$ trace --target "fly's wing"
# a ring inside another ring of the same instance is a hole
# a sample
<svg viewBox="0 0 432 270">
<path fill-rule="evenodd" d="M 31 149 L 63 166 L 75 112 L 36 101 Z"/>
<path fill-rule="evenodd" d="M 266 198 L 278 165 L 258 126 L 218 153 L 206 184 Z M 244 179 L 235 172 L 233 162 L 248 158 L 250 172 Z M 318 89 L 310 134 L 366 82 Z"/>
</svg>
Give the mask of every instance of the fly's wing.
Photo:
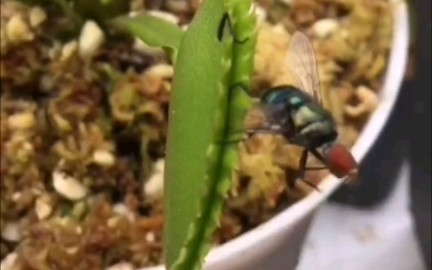
<svg viewBox="0 0 432 270">
<path fill-rule="evenodd" d="M 312 43 L 306 35 L 299 31 L 296 31 L 291 38 L 285 64 L 288 69 L 300 86 L 301 90 L 305 91 L 321 105 L 323 105 L 322 101 L 320 85 L 317 62 Z"/>
<path fill-rule="evenodd" d="M 254 130 L 262 128 L 268 126 L 268 120 L 266 116 L 264 106 L 261 104 L 257 103 L 250 109 L 246 116 L 245 121 L 245 129 L 248 130 Z"/>
<path fill-rule="evenodd" d="M 249 111 L 245 119 L 244 125 L 246 133 L 252 134 L 257 133 L 271 133 L 275 134 L 283 131 L 282 128 L 287 128 L 281 123 L 286 117 L 286 115 L 284 107 L 278 106 L 270 106 L 265 104 L 259 103 L 252 107 Z"/>
</svg>

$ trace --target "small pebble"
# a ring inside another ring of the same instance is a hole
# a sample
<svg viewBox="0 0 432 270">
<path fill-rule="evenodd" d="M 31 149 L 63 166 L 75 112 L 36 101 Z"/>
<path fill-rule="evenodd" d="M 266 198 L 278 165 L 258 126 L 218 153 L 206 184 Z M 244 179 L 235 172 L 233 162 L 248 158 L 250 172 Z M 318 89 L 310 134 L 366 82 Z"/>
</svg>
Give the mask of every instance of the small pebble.
<svg viewBox="0 0 432 270">
<path fill-rule="evenodd" d="M 267 13 L 265 9 L 257 5 L 255 5 L 255 12 L 257 19 L 257 25 L 261 25 L 266 21 Z"/>
<path fill-rule="evenodd" d="M 172 78 L 174 74 L 174 69 L 172 65 L 166 64 L 156 64 L 148 69 L 145 73 L 152 76 L 156 76 L 164 78 Z"/>
<path fill-rule="evenodd" d="M 37 217 L 38 215 L 39 220 L 41 220 L 45 219 L 51 215 L 53 208 L 50 204 L 48 199 L 47 198 L 41 197 L 37 199 L 35 203 L 35 210 Z"/>
<path fill-rule="evenodd" d="M 90 58 L 95 55 L 105 41 L 105 35 L 101 28 L 93 21 L 89 20 L 84 25 L 81 32 L 79 39 L 79 53 L 82 58 L 86 59 Z"/>
<path fill-rule="evenodd" d="M 34 38 L 34 34 L 32 32 L 29 26 L 22 16 L 18 15 L 14 15 L 9 21 L 6 26 L 6 31 L 8 39 L 8 41 L 15 43 L 30 41 Z"/>
<path fill-rule="evenodd" d="M 88 193 L 88 191 L 86 187 L 76 179 L 72 177 L 68 176 L 63 173 L 56 171 L 54 172 L 53 173 L 53 184 L 54 188 L 59 194 L 68 199 L 74 201 L 79 200 L 85 197 Z"/>
<path fill-rule="evenodd" d="M 67 60 L 68 59 L 75 53 L 78 51 L 78 42 L 75 40 L 73 40 L 66 43 L 62 46 L 60 60 L 63 61 Z"/>
<path fill-rule="evenodd" d="M 22 130 L 29 129 L 35 126 L 36 122 L 36 120 L 34 114 L 30 112 L 22 112 L 24 113 L 19 113 L 13 114 L 8 117 L 8 127 L 12 130 Z"/>
<path fill-rule="evenodd" d="M 13 253 L 9 253 L 1 262 L 0 267 L 1 270 L 21 270 L 17 263 L 18 256 L 15 252 L 11 252 Z"/>
<path fill-rule="evenodd" d="M 14 222 L 10 221 L 9 222 L 5 222 L 1 232 L 1 235 L 3 239 L 13 242 L 18 242 L 21 238 L 22 237 L 18 222 Z"/>
<path fill-rule="evenodd" d="M 47 15 L 43 9 L 39 7 L 34 7 L 30 10 L 29 14 L 29 18 L 30 24 L 32 27 L 37 27 L 47 19 Z"/>
<path fill-rule="evenodd" d="M 146 241 L 149 242 L 154 242 L 156 239 L 154 233 L 150 232 L 148 232 L 145 236 Z"/>
<path fill-rule="evenodd" d="M 107 226 L 111 227 L 112 228 L 116 227 L 117 225 L 121 220 L 119 216 L 115 216 L 110 218 L 107 220 Z"/>
<path fill-rule="evenodd" d="M 113 206 L 113 212 L 117 213 L 118 214 L 126 217 L 130 222 L 134 222 L 135 221 L 135 217 L 133 212 L 129 210 L 129 209 L 125 204 L 121 203 L 118 203 Z"/>
<path fill-rule="evenodd" d="M 339 28 L 339 24 L 337 20 L 333 19 L 321 19 L 313 24 L 312 28 L 316 35 L 321 38 L 325 38 L 331 35 L 336 32 Z"/>
<path fill-rule="evenodd" d="M 109 267 L 104 270 L 134 270 L 135 268 L 129 263 L 121 262 L 123 263 L 119 263 L 115 265 Z"/>
<path fill-rule="evenodd" d="M 156 162 L 152 176 L 145 182 L 144 189 L 144 193 L 147 198 L 152 199 L 157 199 L 162 197 L 163 195 L 164 183 L 164 161 L 165 160 L 161 159 Z"/>
<path fill-rule="evenodd" d="M 79 249 L 79 247 L 75 246 L 76 247 L 72 247 L 66 248 L 66 252 L 70 255 L 72 255 L 77 254 L 77 253 Z"/>
<path fill-rule="evenodd" d="M 93 154 L 93 159 L 97 164 L 108 167 L 112 166 L 115 162 L 115 158 L 113 154 L 107 151 L 103 150 L 96 150 Z"/>
<path fill-rule="evenodd" d="M 15 203 L 16 202 L 22 197 L 22 193 L 20 192 L 16 192 L 12 195 L 12 199 Z"/>
</svg>

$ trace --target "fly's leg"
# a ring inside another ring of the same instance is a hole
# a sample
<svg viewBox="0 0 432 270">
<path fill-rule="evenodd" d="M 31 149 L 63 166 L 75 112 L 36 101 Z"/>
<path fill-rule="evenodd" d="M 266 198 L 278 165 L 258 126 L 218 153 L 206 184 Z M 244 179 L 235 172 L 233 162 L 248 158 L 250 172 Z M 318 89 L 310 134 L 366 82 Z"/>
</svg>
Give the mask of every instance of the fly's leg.
<svg viewBox="0 0 432 270">
<path fill-rule="evenodd" d="M 318 191 L 320 191 L 317 186 L 312 183 L 305 178 L 305 173 L 308 168 L 306 168 L 307 159 L 309 150 L 305 148 L 302 153 L 300 160 L 299 169 L 299 178 L 305 183 L 314 189 Z M 295 182 L 290 182 L 292 183 L 289 183 L 291 188 L 294 188 Z"/>
<path fill-rule="evenodd" d="M 300 173 L 299 177 L 302 179 L 304 179 L 305 173 L 306 169 L 305 171 L 307 161 L 308 153 L 308 149 L 305 148 L 302 152 L 298 168 Z"/>
<path fill-rule="evenodd" d="M 326 163 L 325 159 L 320 152 L 315 149 L 310 149 L 310 151 L 319 161 L 320 159 L 320 162 L 326 166 L 327 166 L 327 161 Z"/>
<path fill-rule="evenodd" d="M 310 152 L 325 166 L 321 167 L 324 169 L 328 169 L 329 167 L 327 162 L 323 156 L 318 150 L 314 149 L 310 149 Z"/>
<path fill-rule="evenodd" d="M 223 16 L 218 28 L 218 31 L 217 36 L 219 41 L 222 41 L 225 28 L 225 25 L 227 25 L 230 32 L 233 37 L 235 42 L 239 44 L 243 44 L 249 40 L 249 38 L 242 39 L 242 40 L 238 38 L 231 20 L 227 12 Z"/>
<path fill-rule="evenodd" d="M 305 171 L 318 170 L 325 170 L 329 169 L 325 166 L 321 166 L 323 167 L 307 167 L 304 169 Z"/>
<path fill-rule="evenodd" d="M 312 188 L 320 192 L 320 191 L 316 185 L 310 182 L 306 179 L 302 178 L 302 181 Z"/>
</svg>

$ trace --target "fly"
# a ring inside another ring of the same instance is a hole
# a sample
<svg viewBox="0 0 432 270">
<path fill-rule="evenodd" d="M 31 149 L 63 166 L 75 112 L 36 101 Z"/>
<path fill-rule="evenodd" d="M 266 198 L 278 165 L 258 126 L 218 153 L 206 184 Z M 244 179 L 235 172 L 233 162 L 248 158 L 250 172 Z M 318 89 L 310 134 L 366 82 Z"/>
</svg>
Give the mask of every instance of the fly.
<svg viewBox="0 0 432 270">
<path fill-rule="evenodd" d="M 261 131 L 281 134 L 289 143 L 303 147 L 303 151 L 299 163 L 299 178 L 315 188 L 313 184 L 307 181 L 304 176 L 307 170 L 316 170 L 327 169 L 334 175 L 339 178 L 349 177 L 351 179 L 356 179 L 358 172 L 358 165 L 351 153 L 346 147 L 336 142 L 338 136 L 337 127 L 332 115 L 324 106 L 322 100 L 317 63 L 313 47 L 308 37 L 301 32 L 297 31 L 292 35 L 285 64 L 296 83 L 269 88 L 261 98 L 259 106 L 262 110 L 266 119 L 264 127 L 257 130 L 248 131 L 249 135 Z M 317 158 L 324 166 L 320 167 L 306 167 L 309 153 Z M 295 182 L 289 183 L 292 188 Z"/>
<path fill-rule="evenodd" d="M 322 99 L 318 69 L 316 58 L 312 43 L 307 36 L 300 31 L 296 31 L 291 38 L 285 63 L 285 67 L 292 76 L 295 83 L 269 88 L 261 98 L 260 107 L 264 113 L 266 119 L 264 127 L 247 131 L 249 136 L 260 132 L 281 134 L 289 143 L 303 147 L 299 163 L 299 178 L 311 186 L 317 189 L 314 185 L 305 179 L 305 171 L 310 170 L 318 170 L 327 169 L 338 178 L 356 179 L 358 175 L 358 164 L 348 149 L 336 141 L 338 136 L 337 127 L 332 115 L 324 106 Z M 229 31 L 234 38 L 234 42 L 241 44 L 245 43 L 248 39 L 241 40 L 237 36 L 229 16 L 225 12 L 219 26 L 217 36 L 218 40 L 222 40 L 226 24 Z M 324 165 L 321 167 L 306 167 L 309 153 L 318 159 Z M 237 87 L 242 89 L 249 94 L 249 90 L 240 82 L 230 86 L 230 91 Z M 291 182 L 289 187 L 294 187 L 295 182 Z"/>
</svg>

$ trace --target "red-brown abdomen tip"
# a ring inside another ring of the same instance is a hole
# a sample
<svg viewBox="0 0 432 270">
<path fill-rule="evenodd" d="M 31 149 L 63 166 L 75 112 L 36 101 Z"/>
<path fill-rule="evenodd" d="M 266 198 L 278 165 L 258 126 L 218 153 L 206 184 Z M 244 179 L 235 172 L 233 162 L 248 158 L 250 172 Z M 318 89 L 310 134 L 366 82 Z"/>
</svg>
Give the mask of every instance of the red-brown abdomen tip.
<svg viewBox="0 0 432 270">
<path fill-rule="evenodd" d="M 357 178 L 358 174 L 358 164 L 354 158 L 349 150 L 344 146 L 340 144 L 335 143 L 329 147 L 324 151 L 324 156 L 326 159 L 327 164 L 329 168 L 330 172 L 339 178 L 343 178 L 344 177 L 349 176 L 349 178 L 353 180 Z"/>
</svg>

